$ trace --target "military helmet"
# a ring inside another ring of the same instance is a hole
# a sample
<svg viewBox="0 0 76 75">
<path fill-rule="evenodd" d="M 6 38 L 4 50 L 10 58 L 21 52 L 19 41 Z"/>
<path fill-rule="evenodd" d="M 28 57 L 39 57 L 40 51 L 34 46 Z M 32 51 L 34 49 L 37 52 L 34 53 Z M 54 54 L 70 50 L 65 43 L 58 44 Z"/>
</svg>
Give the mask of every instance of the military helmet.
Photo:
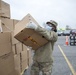
<svg viewBox="0 0 76 75">
<path fill-rule="evenodd" d="M 56 24 L 58 23 L 52 20 L 49 21 L 45 23 L 47 24 L 51 24 L 56 27 L 57 27 L 58 24 Z"/>
</svg>

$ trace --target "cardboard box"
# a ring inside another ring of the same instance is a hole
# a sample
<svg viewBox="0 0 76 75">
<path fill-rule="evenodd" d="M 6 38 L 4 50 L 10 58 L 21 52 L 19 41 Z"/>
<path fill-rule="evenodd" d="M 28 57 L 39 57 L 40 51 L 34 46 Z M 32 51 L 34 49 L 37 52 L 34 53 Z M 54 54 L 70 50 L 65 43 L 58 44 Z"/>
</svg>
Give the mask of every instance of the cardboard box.
<svg viewBox="0 0 76 75">
<path fill-rule="evenodd" d="M 14 26 L 21 20 L 13 19 L 13 22 Z"/>
<path fill-rule="evenodd" d="M 22 75 L 18 73 L 17 73 L 16 69 L 15 71 L 14 69 L 12 72 L 7 75 Z"/>
<path fill-rule="evenodd" d="M 4 44 L 0 44 L 0 56 L 7 54 L 11 52 L 12 52 L 12 48 L 11 43 L 8 43 Z"/>
<path fill-rule="evenodd" d="M 33 55 L 31 54 L 33 54 L 31 50 L 29 48 L 27 51 L 28 62 L 28 66 L 30 66 L 33 62 Z"/>
<path fill-rule="evenodd" d="M 20 58 L 20 54 L 16 54 L 18 55 L 14 55 L 14 61 L 16 73 L 19 75 L 21 72 L 21 65 Z"/>
<path fill-rule="evenodd" d="M 12 50 L 13 54 L 20 54 L 22 51 L 22 43 L 18 42 L 17 44 L 13 44 L 12 46 Z"/>
<path fill-rule="evenodd" d="M 23 46 L 23 50 L 20 54 L 21 66 L 21 70 L 22 72 L 28 68 L 28 57 L 26 56 L 28 56 L 27 52 L 27 48 L 24 44 Z"/>
<path fill-rule="evenodd" d="M 14 69 L 14 58 L 12 53 L 9 53 L 0 57 L 0 75 L 9 75 L 9 73 L 11 73 Z"/>
<path fill-rule="evenodd" d="M 16 44 L 12 45 L 12 51 L 14 55 L 17 54 L 16 49 L 16 45 L 14 45 Z"/>
<path fill-rule="evenodd" d="M 39 25 L 35 20 L 30 14 L 27 14 L 24 18 L 15 25 L 15 33 L 13 34 L 17 34 L 25 28 L 25 25 L 31 21 L 32 21 L 36 24 Z"/>
<path fill-rule="evenodd" d="M 1 18 L 1 20 L 3 24 L 2 23 L 3 31 L 6 31 L 3 29 L 7 28 L 7 31 L 13 31 L 14 30 L 13 19 L 3 18 Z"/>
<path fill-rule="evenodd" d="M 1 0 L 0 1 L 0 8 L 1 6 Z"/>
<path fill-rule="evenodd" d="M 2 22 L 2 32 L 11 32 L 9 28 L 8 30 L 8 27 L 6 27 Z"/>
<path fill-rule="evenodd" d="M 19 43 L 19 41 L 15 38 L 14 37 L 14 33 L 12 31 L 12 45 Z"/>
<path fill-rule="evenodd" d="M 2 27 L 2 31 L 5 32 L 12 32 L 13 33 L 15 27 L 15 23 L 16 25 L 18 21 L 19 23 L 19 20 L 11 19 L 1 17 L 0 19 L 1 23 L 0 21 L 0 26 Z M 12 35 L 13 37 L 13 34 Z"/>
<path fill-rule="evenodd" d="M 26 59 L 25 62 L 24 60 L 21 64 L 21 72 L 25 71 L 28 67 L 28 63 Z"/>
<path fill-rule="evenodd" d="M 20 42 L 16 44 L 16 53 L 18 54 L 22 52 L 22 42 L 21 44 Z"/>
<path fill-rule="evenodd" d="M 24 44 L 33 48 L 33 50 L 35 50 L 39 48 L 48 42 L 44 37 L 37 32 L 32 29 L 26 28 L 25 29 L 25 25 L 31 21 L 35 23 L 37 25 L 38 25 L 36 21 L 34 20 L 32 16 L 28 14 L 29 15 L 27 15 L 20 21 L 15 25 L 14 37 L 18 40 Z"/>
<path fill-rule="evenodd" d="M 1 0 L 0 3 L 0 16 L 4 17 L 7 18 L 5 17 L 10 18 L 10 5 L 7 3 Z"/>
<path fill-rule="evenodd" d="M 28 47 L 26 45 L 22 44 L 23 49 L 21 50 L 23 51 L 27 51 Z"/>
<path fill-rule="evenodd" d="M 19 21 L 19 20 L 13 19 L 13 22 L 14 28 L 15 30 L 15 26 Z"/>
<path fill-rule="evenodd" d="M 15 55 L 14 56 L 15 68 L 16 72 L 18 75 L 24 71 L 24 70 L 28 68 L 28 63 L 27 59 L 25 60 L 24 58 L 26 57 L 23 58 L 24 60 L 21 59 L 20 54 L 17 54 Z M 24 52 L 24 51 L 23 50 L 23 52 Z M 24 56 L 24 55 L 23 54 L 23 56 Z"/>
<path fill-rule="evenodd" d="M 20 53 L 21 62 L 25 61 L 26 59 L 27 61 L 27 50 L 23 51 Z"/>
<path fill-rule="evenodd" d="M 2 23 L 0 19 L 0 34 L 2 31 Z"/>
<path fill-rule="evenodd" d="M 3 32 L 5 33 L 0 33 L 0 44 L 4 44 L 12 42 L 11 41 L 11 33 L 9 32 Z"/>
<path fill-rule="evenodd" d="M 6 32 L 4 33 L 0 33 L 0 56 L 7 54 L 10 52 L 12 52 L 11 39 L 11 33 L 10 32 Z"/>
</svg>

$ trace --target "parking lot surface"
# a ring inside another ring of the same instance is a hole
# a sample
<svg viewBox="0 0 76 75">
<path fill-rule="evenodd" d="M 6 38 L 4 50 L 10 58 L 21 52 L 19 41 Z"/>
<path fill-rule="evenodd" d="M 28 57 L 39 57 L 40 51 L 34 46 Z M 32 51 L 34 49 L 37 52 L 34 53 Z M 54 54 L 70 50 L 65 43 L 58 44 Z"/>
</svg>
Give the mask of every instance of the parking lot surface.
<svg viewBox="0 0 76 75">
<path fill-rule="evenodd" d="M 52 75 L 76 75 L 76 46 L 72 46 L 68 45 L 65 44 L 65 38 L 67 37 L 63 36 L 60 36 L 59 35 L 58 40 L 55 45 L 53 53 L 54 63 L 53 64 L 53 68 Z M 30 72 L 30 66 L 28 70 L 25 70 L 27 71 L 23 74 L 26 75 L 31 75 Z M 41 75 L 41 73 L 39 74 Z"/>
</svg>

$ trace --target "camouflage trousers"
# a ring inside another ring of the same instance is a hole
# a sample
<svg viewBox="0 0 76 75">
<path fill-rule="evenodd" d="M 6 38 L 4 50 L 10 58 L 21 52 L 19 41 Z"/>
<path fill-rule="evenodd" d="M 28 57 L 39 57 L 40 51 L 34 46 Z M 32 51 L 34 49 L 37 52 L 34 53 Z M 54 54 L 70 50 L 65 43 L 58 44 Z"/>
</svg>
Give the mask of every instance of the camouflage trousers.
<svg viewBox="0 0 76 75">
<path fill-rule="evenodd" d="M 48 62 L 49 63 L 41 62 L 34 62 L 32 66 L 31 67 L 31 75 L 39 75 L 39 72 L 42 71 L 42 75 L 51 75 L 52 71 L 52 64 Z"/>
</svg>

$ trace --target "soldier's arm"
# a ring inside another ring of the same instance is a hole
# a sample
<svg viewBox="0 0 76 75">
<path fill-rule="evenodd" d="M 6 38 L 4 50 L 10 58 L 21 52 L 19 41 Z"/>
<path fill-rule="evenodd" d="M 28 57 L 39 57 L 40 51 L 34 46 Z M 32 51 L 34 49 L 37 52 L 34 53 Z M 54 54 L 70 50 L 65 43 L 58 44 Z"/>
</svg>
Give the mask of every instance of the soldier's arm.
<svg viewBox="0 0 76 75">
<path fill-rule="evenodd" d="M 36 31 L 47 39 L 47 40 L 51 41 L 56 42 L 58 37 L 57 34 L 53 31 L 50 32 L 43 28 L 39 26 L 38 26 L 36 30 L 34 31 Z"/>
</svg>

